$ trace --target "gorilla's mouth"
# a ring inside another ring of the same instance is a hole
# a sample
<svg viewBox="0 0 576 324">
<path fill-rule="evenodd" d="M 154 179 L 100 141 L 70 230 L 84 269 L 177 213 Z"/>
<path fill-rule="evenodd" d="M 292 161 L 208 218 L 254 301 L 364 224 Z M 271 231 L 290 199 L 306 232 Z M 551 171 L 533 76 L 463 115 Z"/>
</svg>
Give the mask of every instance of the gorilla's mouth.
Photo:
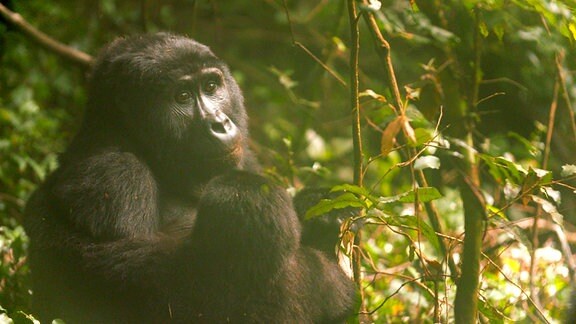
<svg viewBox="0 0 576 324">
<path fill-rule="evenodd" d="M 217 163 L 221 165 L 237 166 L 240 161 L 243 154 L 243 148 L 239 141 L 232 146 L 222 149 L 218 154 L 207 156 L 205 159 L 206 162 L 211 163 Z"/>
</svg>

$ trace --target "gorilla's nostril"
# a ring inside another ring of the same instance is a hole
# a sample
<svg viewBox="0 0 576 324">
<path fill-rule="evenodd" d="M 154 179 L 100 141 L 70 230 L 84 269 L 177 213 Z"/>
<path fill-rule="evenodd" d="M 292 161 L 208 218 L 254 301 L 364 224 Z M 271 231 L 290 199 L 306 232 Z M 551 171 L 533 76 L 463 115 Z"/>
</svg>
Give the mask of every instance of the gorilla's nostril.
<svg viewBox="0 0 576 324">
<path fill-rule="evenodd" d="M 225 134 L 229 128 L 229 127 L 227 124 L 230 122 L 227 120 L 223 122 L 216 122 L 211 124 L 211 128 L 213 132 L 223 134 Z"/>
<path fill-rule="evenodd" d="M 227 115 L 220 111 L 216 111 L 214 115 L 210 118 L 210 128 L 213 133 L 218 134 L 226 134 L 232 131 L 233 131 L 234 127 L 233 122 L 229 119 Z"/>
<path fill-rule="evenodd" d="M 222 122 L 224 128 L 226 131 L 230 131 L 233 127 L 233 125 L 230 119 L 226 118 L 223 123 Z"/>
</svg>

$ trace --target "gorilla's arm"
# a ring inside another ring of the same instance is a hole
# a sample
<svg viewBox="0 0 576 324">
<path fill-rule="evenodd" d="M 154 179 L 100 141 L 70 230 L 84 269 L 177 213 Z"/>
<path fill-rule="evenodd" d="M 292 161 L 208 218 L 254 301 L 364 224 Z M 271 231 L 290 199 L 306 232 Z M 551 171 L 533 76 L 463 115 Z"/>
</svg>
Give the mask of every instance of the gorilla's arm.
<svg viewBox="0 0 576 324">
<path fill-rule="evenodd" d="M 162 267 L 166 264 L 172 262 L 171 257 L 182 238 L 164 235 L 159 232 L 160 220 L 156 185 L 149 170 L 133 154 L 110 151 L 85 158 L 72 164 L 65 165 L 50 177 L 42 188 L 34 194 L 27 207 L 26 228 L 33 240 L 34 250 L 48 251 L 75 259 L 81 260 L 82 270 L 97 276 L 120 280 L 128 279 L 136 283 L 141 283 L 143 278 L 150 279 L 156 278 L 160 283 L 164 281 L 160 276 Z M 44 260 L 49 264 L 53 260 Z"/>
<path fill-rule="evenodd" d="M 208 185 L 201 198 L 195 227 L 191 235 L 190 248 L 185 250 L 192 262 L 195 285 L 195 298 L 206 308 L 197 310 L 206 320 L 217 321 L 246 315 L 256 322 L 293 322 L 336 323 L 342 321 L 352 313 L 355 293 L 354 285 L 344 274 L 341 269 L 322 252 L 300 245 L 300 224 L 290 198 L 284 190 L 277 187 L 263 177 L 245 172 L 235 171 L 213 179 Z M 275 318 L 265 318 L 271 314 L 275 314 Z M 206 298 L 206 296 L 219 296 L 219 298 Z"/>
<path fill-rule="evenodd" d="M 59 186 L 43 188 L 31 198 L 28 231 L 33 238 L 35 262 L 43 263 L 43 277 L 61 277 L 69 283 L 74 279 L 68 275 L 79 270 L 82 274 L 73 286 L 92 285 L 92 289 L 127 288 L 126 292 L 132 294 L 141 291 L 163 291 L 168 300 L 180 300 L 169 308 L 171 319 L 186 321 L 201 315 L 204 320 L 224 321 L 228 318 L 242 319 L 248 313 L 255 322 L 300 320 L 332 323 L 342 321 L 352 313 L 355 293 L 354 285 L 324 253 L 300 245 L 300 225 L 290 199 L 284 190 L 276 187 L 262 177 L 245 172 L 237 171 L 215 178 L 208 183 L 200 199 L 196 224 L 190 235 L 165 235 L 157 231 L 150 233 L 159 226 L 154 221 L 148 224 L 149 228 L 142 228 L 141 220 L 159 211 L 153 199 L 136 204 L 129 202 L 132 196 L 122 194 L 121 182 L 107 181 L 106 175 L 122 178 L 146 180 L 144 167 L 140 165 L 140 177 L 117 170 L 98 170 L 96 161 L 105 161 L 118 167 L 136 163 L 137 159 L 129 155 L 114 153 L 104 157 L 90 158 L 90 168 L 82 169 L 82 182 L 57 181 Z M 102 199 L 82 200 L 92 212 L 90 222 L 83 220 L 81 215 L 70 212 L 74 197 L 94 196 L 103 191 L 109 192 Z M 91 231 L 91 225 L 99 221 L 106 224 L 115 236 L 109 239 L 99 231 Z M 59 307 L 69 307 L 70 312 L 77 311 L 78 303 L 67 306 L 63 303 Z M 146 188 L 145 181 L 131 184 L 140 189 Z M 81 307 L 84 316 L 91 311 L 98 313 L 100 308 L 92 310 Z M 121 209 L 114 208 L 115 203 L 133 207 Z M 140 190 L 142 194 L 152 197 L 154 193 Z M 37 286 L 39 295 L 44 293 L 42 286 Z M 64 179 L 76 179 L 70 173 Z M 79 172 L 79 168 L 62 169 Z M 62 269 L 62 263 L 72 266 Z M 137 222 L 131 228 L 133 217 Z M 49 288 L 46 293 L 55 291 Z"/>
<path fill-rule="evenodd" d="M 87 157 L 64 166 L 57 171 L 48 182 L 49 194 L 56 213 L 61 217 L 66 219 L 79 231 L 85 233 L 97 241 L 107 241 L 122 238 L 148 237 L 158 230 L 160 221 L 156 183 L 148 167 L 133 154 L 111 150 Z"/>
</svg>

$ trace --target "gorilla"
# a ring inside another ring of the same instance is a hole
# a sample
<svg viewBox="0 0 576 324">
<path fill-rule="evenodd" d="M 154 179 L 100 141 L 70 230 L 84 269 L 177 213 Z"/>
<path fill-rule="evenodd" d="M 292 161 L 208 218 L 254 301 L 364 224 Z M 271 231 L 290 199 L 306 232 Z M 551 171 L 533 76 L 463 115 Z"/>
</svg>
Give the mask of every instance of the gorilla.
<svg viewBox="0 0 576 324">
<path fill-rule="evenodd" d="M 32 196 L 26 208 L 25 227 L 30 238 L 29 257 L 32 274 L 34 314 L 44 321 L 60 318 L 69 323 L 332 323 L 343 322 L 353 313 L 356 296 L 355 287 L 329 254 L 311 240 L 301 241 L 302 226 L 291 199 L 284 190 L 258 174 L 259 166 L 248 145 L 247 117 L 241 92 L 225 63 L 213 54 L 208 47 L 183 36 L 160 33 L 118 39 L 106 47 L 98 57 L 90 77 L 88 100 L 83 123 L 72 143 L 59 159 L 59 166 Z"/>
</svg>

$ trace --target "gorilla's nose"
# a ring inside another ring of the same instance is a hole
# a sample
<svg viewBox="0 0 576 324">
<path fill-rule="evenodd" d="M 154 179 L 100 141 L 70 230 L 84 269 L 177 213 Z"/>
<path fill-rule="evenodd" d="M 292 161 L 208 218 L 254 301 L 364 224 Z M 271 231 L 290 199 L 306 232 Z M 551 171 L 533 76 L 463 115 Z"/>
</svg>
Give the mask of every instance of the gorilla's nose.
<svg viewBox="0 0 576 324">
<path fill-rule="evenodd" d="M 210 115 L 206 116 L 206 122 L 209 129 L 211 135 L 224 142 L 231 141 L 237 136 L 238 132 L 238 128 L 230 118 L 224 113 L 220 111 L 216 111 L 215 113 Z"/>
</svg>

